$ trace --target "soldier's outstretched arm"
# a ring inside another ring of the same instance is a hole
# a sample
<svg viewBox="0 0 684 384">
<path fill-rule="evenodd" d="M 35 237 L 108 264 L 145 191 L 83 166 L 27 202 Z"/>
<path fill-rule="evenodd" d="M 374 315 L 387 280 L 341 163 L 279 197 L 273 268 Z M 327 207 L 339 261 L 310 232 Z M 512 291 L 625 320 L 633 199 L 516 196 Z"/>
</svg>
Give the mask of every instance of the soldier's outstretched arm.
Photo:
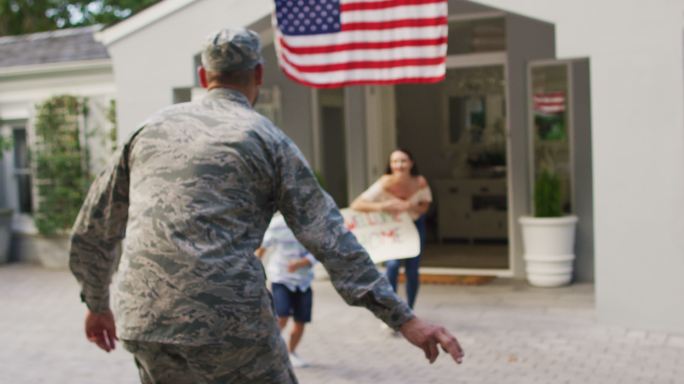
<svg viewBox="0 0 684 384">
<path fill-rule="evenodd" d="M 72 231 L 69 266 L 81 286 L 81 298 L 86 304 L 89 310 L 86 322 L 86 334 L 89 339 L 105 350 L 113 349 L 116 333 L 109 306 L 109 285 L 118 260 L 116 252 L 117 245 L 124 236 L 128 213 L 129 174 L 127 160 L 128 144 L 119 150 L 113 162 L 96 179 L 91 186 L 74 225 Z"/>
<path fill-rule="evenodd" d="M 463 353 L 456 339 L 442 327 L 429 324 L 414 316 L 410 308 L 395 294 L 386 278 L 378 271 L 365 250 L 346 227 L 337 206 L 329 195 L 323 191 L 301 153 L 289 139 L 280 144 L 276 158 L 276 164 L 279 180 L 276 190 L 276 202 L 288 225 L 302 244 L 320 260 L 330 275 L 333 286 L 349 305 L 364 306 L 393 329 L 400 330 L 411 343 L 423 349 L 428 360 L 433 361 L 437 357 L 436 346 L 440 345 L 459 363 Z"/>
</svg>

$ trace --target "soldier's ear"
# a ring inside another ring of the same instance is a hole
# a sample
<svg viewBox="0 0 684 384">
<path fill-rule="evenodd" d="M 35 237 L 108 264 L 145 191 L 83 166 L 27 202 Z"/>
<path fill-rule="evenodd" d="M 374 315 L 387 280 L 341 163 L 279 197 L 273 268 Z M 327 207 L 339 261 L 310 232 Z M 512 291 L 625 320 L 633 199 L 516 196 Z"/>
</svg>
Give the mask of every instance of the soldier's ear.
<svg viewBox="0 0 684 384">
<path fill-rule="evenodd" d="M 203 88 L 207 88 L 208 86 L 205 68 L 203 66 L 199 66 L 197 69 L 200 85 Z"/>
<path fill-rule="evenodd" d="M 257 64 L 257 65 L 254 72 L 255 74 L 255 83 L 257 86 L 261 86 L 263 83 L 263 68 L 262 64 Z"/>
</svg>

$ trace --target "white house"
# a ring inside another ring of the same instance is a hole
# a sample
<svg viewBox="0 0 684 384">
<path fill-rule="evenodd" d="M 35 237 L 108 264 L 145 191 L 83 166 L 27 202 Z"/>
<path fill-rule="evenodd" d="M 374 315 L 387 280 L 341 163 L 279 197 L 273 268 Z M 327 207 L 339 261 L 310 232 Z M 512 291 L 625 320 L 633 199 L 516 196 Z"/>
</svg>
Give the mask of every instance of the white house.
<svg viewBox="0 0 684 384">
<path fill-rule="evenodd" d="M 115 86 L 111 63 L 106 48 L 100 43 L 94 40 L 93 35 L 101 27 L 88 27 L 14 36 L 0 37 L 0 134 L 13 140 L 13 149 L 0 154 L 0 207 L 8 207 L 15 210 L 12 225 L 15 236 L 14 254 L 22 260 L 33 260 L 38 257 L 33 239 L 37 232 L 31 217 L 36 207 L 35 191 L 29 157 L 30 149 L 34 138 L 33 125 L 36 105 L 54 96 L 67 94 L 88 99 L 89 113 L 83 124 L 89 139 L 91 168 L 95 173 L 105 163 L 110 154 L 98 141 L 110 128 L 106 116 L 115 93 Z M 93 135 L 97 129 L 102 135 Z"/>
<path fill-rule="evenodd" d="M 270 18 L 272 0 L 165 0 L 96 35 L 108 49 L 114 73 L 120 140 L 155 110 L 171 103 L 191 100 L 197 87 L 196 69 L 200 44 L 209 33 L 225 26 L 247 26 L 259 32 L 265 43 L 266 73 L 264 102 L 259 107 L 297 142 L 315 169 L 323 175 L 327 189 L 340 205 L 345 205 L 383 172 L 386 155 L 397 145 L 411 149 L 436 195 L 435 209 L 429 214 L 431 241 L 422 262 L 425 273 L 491 275 L 524 278 L 524 265 L 518 216 L 531 213 L 531 180 L 538 171 L 541 158 L 550 154 L 563 173 L 565 210 L 579 216 L 575 280 L 595 282 L 598 313 L 602 321 L 647 329 L 684 332 L 684 278 L 684 171 L 684 61 L 682 35 L 683 2 L 670 0 L 647 3 L 634 1 L 494 0 L 449 0 L 449 43 L 446 81 L 436 84 L 314 90 L 293 83 L 277 69 Z M 4 109 L 0 103 L 0 118 L 5 122 Z"/>
<path fill-rule="evenodd" d="M 603 321 L 645 328 L 684 332 L 684 309 L 680 299 L 684 293 L 684 171 L 682 16 L 682 1 L 645 2 L 534 0 L 449 1 L 450 29 L 447 79 L 441 84 L 382 87 L 352 87 L 341 90 L 316 91 L 292 83 L 278 71 L 273 47 L 270 19 L 273 3 L 267 0 L 166 0 L 98 34 L 110 52 L 116 77 L 119 122 L 122 131 L 131 130 L 150 113 L 170 103 L 190 99 L 197 82 L 194 74 L 200 41 L 213 30 L 233 24 L 257 29 L 266 43 L 266 88 L 273 97 L 265 107 L 302 149 L 314 167 L 322 173 L 330 192 L 343 206 L 381 173 L 386 155 L 395 144 L 411 148 L 434 189 L 438 200 L 431 219 L 433 242 L 424 259 L 424 271 L 438 273 L 492 274 L 520 278 L 525 274 L 517 216 L 530 213 L 530 178 L 536 172 L 537 154 L 552 146 L 566 170 L 566 209 L 580 216 L 575 279 L 595 281 L 598 313 Z M 561 93 L 561 108 L 544 110 L 544 100 Z"/>
</svg>

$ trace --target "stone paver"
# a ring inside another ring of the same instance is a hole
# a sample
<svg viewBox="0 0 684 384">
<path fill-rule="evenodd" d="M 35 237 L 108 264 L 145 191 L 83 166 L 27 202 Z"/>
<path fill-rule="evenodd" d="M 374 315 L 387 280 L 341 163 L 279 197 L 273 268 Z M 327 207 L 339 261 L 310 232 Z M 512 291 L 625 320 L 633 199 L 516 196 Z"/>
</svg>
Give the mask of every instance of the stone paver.
<svg viewBox="0 0 684 384">
<path fill-rule="evenodd" d="M 314 322 L 308 327 L 298 353 L 313 365 L 296 371 L 302 383 L 351 384 L 411 383 L 524 384 L 572 383 L 671 384 L 684 383 L 684 335 L 656 333 L 596 323 L 592 285 L 578 284 L 566 288 L 546 289 L 531 288 L 520 282 L 497 280 L 488 285 L 475 287 L 425 285 L 421 288 L 416 309 L 425 318 L 444 324 L 456 333 L 466 351 L 465 363 L 458 366 L 442 355 L 431 367 L 418 349 L 382 330 L 378 321 L 364 309 L 347 307 L 326 281 L 315 281 L 314 286 Z M 0 267 L 0 383 L 16 384 L 31 383 L 138 383 L 132 358 L 121 348 L 110 354 L 99 351 L 82 336 L 83 306 L 78 299 L 76 282 L 66 271 L 51 271 L 28 265 L 11 264 Z"/>
</svg>

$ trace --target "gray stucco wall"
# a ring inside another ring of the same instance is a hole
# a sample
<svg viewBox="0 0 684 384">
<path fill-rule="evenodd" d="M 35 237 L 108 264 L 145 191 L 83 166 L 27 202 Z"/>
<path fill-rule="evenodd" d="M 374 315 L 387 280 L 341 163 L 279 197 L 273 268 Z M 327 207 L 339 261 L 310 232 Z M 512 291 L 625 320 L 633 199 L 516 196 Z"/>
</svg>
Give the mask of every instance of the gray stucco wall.
<svg viewBox="0 0 684 384">
<path fill-rule="evenodd" d="M 278 67 L 274 47 L 273 45 L 269 45 L 264 48 L 265 67 L 264 86 L 269 87 L 273 85 L 277 85 L 281 93 L 282 122 L 280 127 L 298 146 L 302 151 L 309 162 L 313 164 L 314 154 L 314 148 L 312 130 L 312 107 L 311 102 L 312 96 L 312 92 L 309 88 L 295 83 L 286 77 Z"/>
<path fill-rule="evenodd" d="M 512 265 L 514 276 L 518 278 L 525 278 L 525 268 L 521 229 L 517 221 L 520 216 L 527 215 L 531 213 L 528 162 L 529 145 L 528 124 L 527 66 L 530 60 L 545 58 L 551 58 L 555 56 L 555 34 L 554 25 L 513 14 L 506 14 L 506 21 L 508 59 L 507 68 L 507 81 L 508 85 L 507 106 L 509 137 L 510 135 L 508 157 L 509 207 L 509 228 L 513 228 L 510 234 L 509 243 L 513 252 Z"/>
<path fill-rule="evenodd" d="M 572 61 L 571 67 L 573 118 L 573 162 L 574 167 L 573 192 L 575 201 L 574 210 L 579 219 L 576 236 L 575 280 L 580 281 L 594 281 L 594 215 L 593 190 L 592 128 L 591 121 L 590 64 L 588 59 Z"/>
<path fill-rule="evenodd" d="M 354 86 L 345 88 L 345 127 L 346 133 L 347 165 L 349 173 L 348 186 L 350 200 L 352 200 L 367 188 L 367 159 L 366 110 L 365 87 Z"/>
</svg>

